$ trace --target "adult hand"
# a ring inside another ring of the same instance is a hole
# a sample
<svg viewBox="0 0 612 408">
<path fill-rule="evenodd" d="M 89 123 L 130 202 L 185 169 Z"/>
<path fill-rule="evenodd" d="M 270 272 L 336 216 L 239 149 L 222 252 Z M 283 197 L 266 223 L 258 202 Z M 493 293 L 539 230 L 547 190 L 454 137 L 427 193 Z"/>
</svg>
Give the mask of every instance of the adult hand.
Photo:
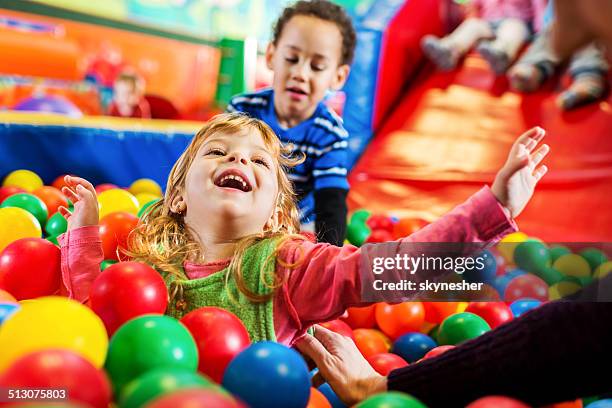
<svg viewBox="0 0 612 408">
<path fill-rule="evenodd" d="M 296 345 L 299 350 L 311 358 L 316 364 L 322 377 L 326 380 L 341 400 L 348 405 L 352 405 L 370 396 L 387 390 L 387 378 L 377 373 L 363 357 L 353 341 L 349 338 L 329 330 L 321 326 L 316 326 L 314 336 L 308 334 Z"/>
</svg>

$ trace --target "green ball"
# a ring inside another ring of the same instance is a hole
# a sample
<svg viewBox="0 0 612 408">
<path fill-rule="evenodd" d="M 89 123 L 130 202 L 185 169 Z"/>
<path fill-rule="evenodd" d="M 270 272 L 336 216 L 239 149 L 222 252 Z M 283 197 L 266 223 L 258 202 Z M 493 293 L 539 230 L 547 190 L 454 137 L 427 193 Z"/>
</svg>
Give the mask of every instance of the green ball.
<svg viewBox="0 0 612 408">
<path fill-rule="evenodd" d="M 469 312 L 464 312 L 449 316 L 444 320 L 440 326 L 437 338 L 439 345 L 456 345 L 463 342 L 477 337 L 490 330 L 489 324 L 483 319 L 481 317 Z"/>
<path fill-rule="evenodd" d="M 67 222 L 65 218 L 58 212 L 57 212 L 51 216 L 46 223 L 45 230 L 48 235 L 56 237 L 66 232 L 67 228 Z"/>
<path fill-rule="evenodd" d="M 149 371 L 160 368 L 181 370 L 195 372 L 198 365 L 198 354 L 195 342 L 186 327 L 177 320 L 171 317 L 162 315 L 145 315 L 129 321 L 120 327 L 111 338 L 106 361 L 105 368 L 113 384 L 115 395 L 120 395 L 123 388 L 131 381 Z"/>
<path fill-rule="evenodd" d="M 596 248 L 589 248 L 582 250 L 579 254 L 588 262 L 593 272 L 596 268 L 608 260 L 606 254 L 602 251 Z"/>
<path fill-rule="evenodd" d="M 528 272 L 536 273 L 541 270 L 550 267 L 551 263 L 551 257 L 549 249 L 547 248 L 545 244 L 539 241 L 532 240 L 528 240 L 521 243 L 516 247 L 514 254 L 514 263 L 520 268 Z"/>
<path fill-rule="evenodd" d="M 395 391 L 390 391 L 372 396 L 356 405 L 355 408 L 427 408 L 425 405 L 415 398 L 407 394 Z"/>
<path fill-rule="evenodd" d="M 10 196 L 4 200 L 0 206 L 0 208 L 9 207 L 19 207 L 31 213 L 38 221 L 42 229 L 44 227 L 47 221 L 48 213 L 47 208 L 43 201 L 31 194 L 25 193 L 19 193 Z"/>
<path fill-rule="evenodd" d="M 440 327 L 439 323 L 438 325 L 437 323 L 428 333 L 428 334 L 431 338 L 437 342 L 438 342 L 438 339 L 437 339 Z"/>
<path fill-rule="evenodd" d="M 366 241 L 369 236 L 371 232 L 370 228 L 364 223 L 358 222 L 351 222 L 347 227 L 347 238 L 350 243 L 356 246 L 361 246 Z"/>
<path fill-rule="evenodd" d="M 138 218 L 140 218 L 146 213 L 147 209 L 157 202 L 161 200 L 159 199 L 154 199 L 144 204 L 138 212 L 137 214 Z"/>
<path fill-rule="evenodd" d="M 194 372 L 172 368 L 160 368 L 160 369 L 149 371 L 129 383 L 125 388 L 120 397 L 119 404 L 120 408 L 140 408 L 146 406 L 146 404 L 159 396 L 173 392 L 180 389 L 189 388 L 208 388 L 214 386 L 204 377 Z"/>
<path fill-rule="evenodd" d="M 56 236 L 50 236 L 46 238 L 48 241 L 59 247 L 59 244 Z"/>
<path fill-rule="evenodd" d="M 110 259 L 108 259 L 101 262 L 100 267 L 101 271 L 103 271 L 110 266 L 118 262 L 118 261 Z"/>
<path fill-rule="evenodd" d="M 549 286 L 551 286 L 563 280 L 565 276 L 559 271 L 553 267 L 548 267 L 544 268 L 541 268 L 534 274 L 539 277 Z"/>
<path fill-rule="evenodd" d="M 370 217 L 371 213 L 370 211 L 363 209 L 361 209 L 354 212 L 351 217 L 350 220 L 349 224 L 352 223 L 364 223 L 365 225 L 366 220 Z"/>
<path fill-rule="evenodd" d="M 68 206 L 68 210 L 72 212 L 74 209 L 74 205 L 69 198 L 68 200 L 67 198 Z"/>
<path fill-rule="evenodd" d="M 551 247 L 549 251 L 550 251 L 551 260 L 554 264 L 554 261 L 563 255 L 570 254 L 572 253 L 570 249 L 564 246 L 560 245 L 556 245 Z"/>
</svg>

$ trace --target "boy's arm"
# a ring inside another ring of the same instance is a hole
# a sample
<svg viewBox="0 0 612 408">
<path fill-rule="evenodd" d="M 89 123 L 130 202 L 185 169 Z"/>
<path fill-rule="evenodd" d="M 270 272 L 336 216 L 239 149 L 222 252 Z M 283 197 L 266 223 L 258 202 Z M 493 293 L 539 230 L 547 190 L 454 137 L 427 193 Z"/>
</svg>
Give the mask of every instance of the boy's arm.
<svg viewBox="0 0 612 408">
<path fill-rule="evenodd" d="M 325 188 L 314 192 L 316 221 L 315 224 L 318 240 L 338 246 L 342 246 L 346 232 L 346 222 L 348 210 L 346 203 L 346 198 L 349 190 L 339 188 Z"/>
</svg>

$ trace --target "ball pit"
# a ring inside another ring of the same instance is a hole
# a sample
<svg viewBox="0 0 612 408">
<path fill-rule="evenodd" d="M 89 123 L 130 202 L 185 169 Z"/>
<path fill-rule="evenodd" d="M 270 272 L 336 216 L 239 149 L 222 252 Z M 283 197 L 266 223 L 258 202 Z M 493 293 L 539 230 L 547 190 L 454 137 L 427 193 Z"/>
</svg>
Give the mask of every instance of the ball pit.
<svg viewBox="0 0 612 408">
<path fill-rule="evenodd" d="M 436 342 L 430 337 L 422 333 L 414 332 L 404 334 L 395 340 L 392 348 L 392 352 L 400 356 L 407 361 L 411 363 L 419 360 L 431 350 L 437 346 Z"/>
<path fill-rule="evenodd" d="M 43 186 L 43 182 L 41 178 L 35 173 L 29 170 L 24 169 L 21 169 L 10 172 L 4 179 L 2 185 L 4 187 L 11 186 L 20 188 L 26 191 L 31 192 Z"/>
</svg>

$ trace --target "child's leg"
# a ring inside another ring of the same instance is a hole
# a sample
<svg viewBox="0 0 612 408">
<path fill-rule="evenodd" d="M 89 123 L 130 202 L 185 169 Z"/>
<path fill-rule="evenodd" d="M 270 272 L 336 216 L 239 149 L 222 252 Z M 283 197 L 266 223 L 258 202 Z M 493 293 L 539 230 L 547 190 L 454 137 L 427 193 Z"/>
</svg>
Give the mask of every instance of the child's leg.
<svg viewBox="0 0 612 408">
<path fill-rule="evenodd" d="M 451 70 L 455 68 L 459 59 L 478 41 L 485 38 L 491 38 L 493 33 L 488 23 L 484 20 L 473 18 L 468 18 L 463 22 L 449 35 L 441 39 L 431 35 L 425 36 L 421 42 L 422 48 L 427 57 L 435 63 L 440 69 L 447 70 Z"/>
<path fill-rule="evenodd" d="M 609 68 L 604 55 L 600 47 L 593 43 L 578 51 L 572 58 L 569 68 L 569 72 L 573 81 L 569 88 L 558 96 L 557 103 L 562 109 L 567 110 L 595 101 L 604 95 L 606 88 L 606 76 Z"/>
<path fill-rule="evenodd" d="M 518 53 L 520 49 L 530 36 L 530 30 L 526 22 L 522 20 L 513 18 L 502 20 L 497 30 L 495 40 L 483 43 L 478 46 L 478 50 L 489 63 L 496 74 L 501 74 L 505 72 Z"/>
<path fill-rule="evenodd" d="M 533 42 L 526 51 L 514 65 L 510 69 L 508 73 L 508 77 L 511 89 L 521 92 L 532 92 L 539 88 L 543 82 L 553 75 L 556 67 L 559 63 L 557 58 L 552 51 L 551 38 L 551 29 L 547 26 L 537 35 Z"/>
</svg>

